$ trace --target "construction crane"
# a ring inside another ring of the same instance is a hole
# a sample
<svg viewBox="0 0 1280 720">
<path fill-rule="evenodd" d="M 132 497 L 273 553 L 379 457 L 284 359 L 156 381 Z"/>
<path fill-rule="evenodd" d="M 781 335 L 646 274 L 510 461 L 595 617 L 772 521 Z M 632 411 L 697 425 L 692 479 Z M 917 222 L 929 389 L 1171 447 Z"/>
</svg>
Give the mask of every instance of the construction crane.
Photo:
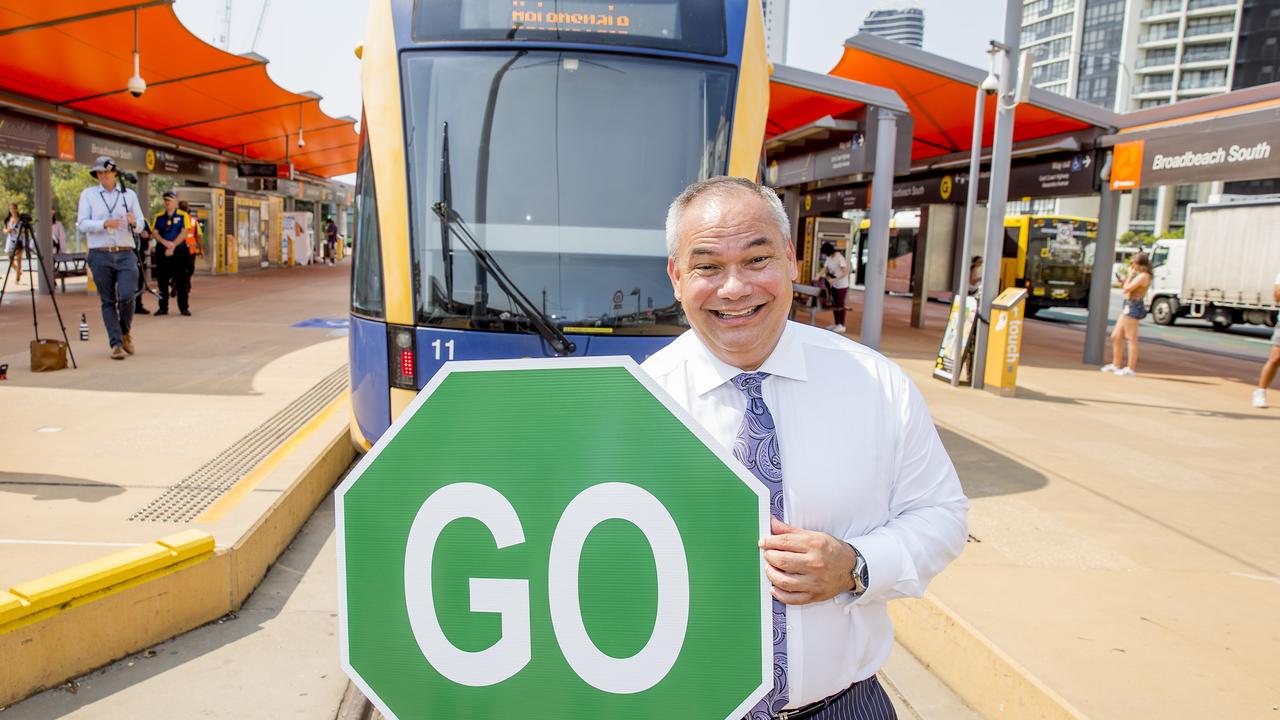
<svg viewBox="0 0 1280 720">
<path fill-rule="evenodd" d="M 230 45 L 231 23 L 233 0 L 226 0 L 223 11 L 221 27 L 221 33 L 218 43 L 223 50 L 230 51 Z"/>
<path fill-rule="evenodd" d="M 221 21 L 221 32 L 217 43 L 223 50 L 230 51 L 231 25 L 233 6 L 233 0 L 225 0 Z M 260 12 L 259 18 L 252 43 L 249 52 L 255 52 L 261 37 L 271 2 L 270 0 L 264 0 Z"/>
<path fill-rule="evenodd" d="M 255 52 L 261 36 L 270 4 L 270 0 L 264 0 L 261 10 L 253 42 L 250 48 L 250 52 Z M 231 0 L 227 0 L 229 5 Z"/>
</svg>

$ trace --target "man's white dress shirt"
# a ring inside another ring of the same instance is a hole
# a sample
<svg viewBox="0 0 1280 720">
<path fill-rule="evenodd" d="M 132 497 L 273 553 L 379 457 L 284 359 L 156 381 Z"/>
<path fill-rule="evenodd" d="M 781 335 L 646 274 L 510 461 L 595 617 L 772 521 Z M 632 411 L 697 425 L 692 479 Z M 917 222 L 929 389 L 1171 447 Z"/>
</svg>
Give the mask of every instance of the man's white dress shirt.
<svg viewBox="0 0 1280 720">
<path fill-rule="evenodd" d="M 885 603 L 888 599 L 921 596 L 928 582 L 961 552 L 967 538 L 967 499 L 918 390 L 896 363 L 842 336 L 789 321 L 775 350 L 758 370 L 771 374 L 763 383 L 763 396 L 777 427 L 783 475 L 785 522 L 801 529 L 825 532 L 854 546 L 865 557 L 870 579 L 868 590 L 856 600 L 847 592 L 820 603 L 787 607 L 790 708 L 825 698 L 875 673 L 891 651 L 893 632 Z M 714 357 L 691 329 L 641 366 L 725 448 L 732 448 L 746 409 L 746 398 L 729 380 L 741 372 Z"/>
<path fill-rule="evenodd" d="M 136 194 L 131 190 L 122 190 L 119 183 L 113 190 L 107 190 L 101 184 L 84 189 L 80 195 L 77 216 L 77 227 L 86 237 L 88 249 L 111 247 L 132 247 L 134 243 L 132 232 L 127 222 L 127 213 L 133 212 L 136 223 L 141 223 L 145 217 L 140 210 Z M 110 219 L 120 219 L 125 221 L 120 227 L 106 230 L 104 223 Z"/>
</svg>

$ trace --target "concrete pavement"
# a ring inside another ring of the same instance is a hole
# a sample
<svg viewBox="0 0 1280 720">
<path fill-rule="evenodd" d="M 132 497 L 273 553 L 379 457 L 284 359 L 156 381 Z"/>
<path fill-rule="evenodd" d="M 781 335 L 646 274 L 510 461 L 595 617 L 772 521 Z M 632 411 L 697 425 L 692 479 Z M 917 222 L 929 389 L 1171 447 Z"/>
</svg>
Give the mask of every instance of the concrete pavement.
<svg viewBox="0 0 1280 720">
<path fill-rule="evenodd" d="M 947 307 L 931 303 L 926 331 L 908 329 L 909 302 L 889 300 L 883 350 L 906 368 L 923 392 L 972 502 L 969 546 L 961 558 L 931 585 L 931 594 L 1085 715 L 1095 718 L 1275 717 L 1280 700 L 1280 612 L 1280 526 L 1274 521 L 1280 490 L 1273 480 L 1280 457 L 1280 409 L 1254 410 L 1248 401 L 1260 364 L 1146 343 L 1137 378 L 1115 377 L 1080 364 L 1084 334 L 1052 323 L 1029 321 L 1024 331 L 1024 362 L 1015 399 L 952 386 L 930 377 Z M 997 708 L 999 698 L 972 699 L 962 689 L 982 685 L 966 668 L 945 669 L 931 667 L 988 717 L 1019 717 Z M 860 326 L 857 310 L 848 327 Z"/>
</svg>

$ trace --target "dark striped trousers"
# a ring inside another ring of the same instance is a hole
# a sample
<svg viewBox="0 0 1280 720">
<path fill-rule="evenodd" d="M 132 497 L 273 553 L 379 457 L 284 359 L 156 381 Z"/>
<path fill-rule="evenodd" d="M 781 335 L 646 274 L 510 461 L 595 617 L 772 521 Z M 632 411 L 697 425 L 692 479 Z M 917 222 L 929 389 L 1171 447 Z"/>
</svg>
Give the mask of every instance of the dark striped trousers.
<svg viewBox="0 0 1280 720">
<path fill-rule="evenodd" d="M 874 674 L 869 678 L 854 684 L 849 690 L 829 705 L 818 712 L 807 717 L 812 720 L 897 720 L 897 716 L 890 699 Z"/>
</svg>

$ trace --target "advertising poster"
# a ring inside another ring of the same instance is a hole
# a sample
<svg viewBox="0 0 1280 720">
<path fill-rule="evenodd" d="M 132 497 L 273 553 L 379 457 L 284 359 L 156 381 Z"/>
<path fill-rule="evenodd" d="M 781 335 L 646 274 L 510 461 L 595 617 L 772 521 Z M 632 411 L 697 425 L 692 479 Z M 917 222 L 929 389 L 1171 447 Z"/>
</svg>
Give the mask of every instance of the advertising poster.
<svg viewBox="0 0 1280 720">
<path fill-rule="evenodd" d="M 950 382 L 955 371 L 954 351 L 959 307 L 958 297 L 953 303 L 946 328 L 935 363 L 933 377 Z M 966 296 L 963 354 L 961 361 L 961 384 L 971 381 L 975 325 L 974 321 L 978 307 L 976 297 Z"/>
</svg>

